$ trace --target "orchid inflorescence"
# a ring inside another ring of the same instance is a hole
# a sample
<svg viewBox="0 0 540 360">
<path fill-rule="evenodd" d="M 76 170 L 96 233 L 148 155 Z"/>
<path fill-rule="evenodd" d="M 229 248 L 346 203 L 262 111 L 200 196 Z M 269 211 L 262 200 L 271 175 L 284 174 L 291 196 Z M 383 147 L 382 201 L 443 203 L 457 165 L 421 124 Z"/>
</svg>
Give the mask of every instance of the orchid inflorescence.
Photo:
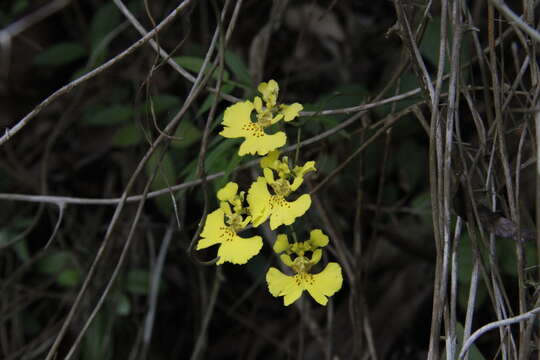
<svg viewBox="0 0 540 360">
<path fill-rule="evenodd" d="M 278 131 L 272 134 L 267 133 L 267 128 L 281 121 L 289 122 L 295 119 L 304 107 L 298 103 L 287 105 L 277 103 L 279 87 L 275 79 L 259 84 L 258 89 L 262 97 L 256 96 L 253 101 L 245 101 L 234 104 L 226 108 L 222 124 L 224 128 L 219 134 L 227 138 L 244 138 L 237 153 L 241 156 L 250 154 L 262 156 L 259 163 L 263 173 L 251 185 L 247 193 L 239 190 L 238 184 L 231 181 L 218 191 L 219 208 L 208 215 L 196 249 L 198 250 L 219 244 L 217 266 L 224 263 L 245 264 L 260 252 L 263 244 L 261 236 L 242 237 L 238 234 L 250 225 L 255 228 L 269 220 L 270 229 L 274 230 L 283 225 L 291 225 L 299 218 L 304 215 L 311 205 L 311 198 L 309 194 L 301 194 L 292 201 L 291 197 L 297 194 L 305 175 L 316 170 L 315 161 L 308 161 L 304 165 L 291 168 L 288 157 L 280 155 L 279 148 L 285 145 L 287 137 L 283 131 Z M 278 233 L 273 249 L 279 256 L 283 264 L 290 269 L 292 275 L 287 275 L 276 268 L 270 267 L 266 275 L 269 292 L 276 297 L 283 297 L 284 305 L 289 305 L 298 300 L 305 289 L 320 305 L 326 305 L 329 298 L 341 288 L 343 280 L 340 264 L 333 262 L 328 263 L 322 271 L 315 274 L 311 273 L 312 268 L 322 260 L 323 248 L 329 244 L 329 238 L 319 228 L 311 231 L 309 241 L 289 243 L 287 235 Z"/>
</svg>

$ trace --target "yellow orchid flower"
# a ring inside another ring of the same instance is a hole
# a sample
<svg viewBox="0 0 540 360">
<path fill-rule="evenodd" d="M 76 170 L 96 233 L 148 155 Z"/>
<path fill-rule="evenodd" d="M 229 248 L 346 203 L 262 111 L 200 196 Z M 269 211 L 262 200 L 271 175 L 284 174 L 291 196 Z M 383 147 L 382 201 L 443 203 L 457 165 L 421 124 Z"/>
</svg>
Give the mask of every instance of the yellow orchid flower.
<svg viewBox="0 0 540 360">
<path fill-rule="evenodd" d="M 249 211 L 253 219 L 253 226 L 257 227 L 270 217 L 270 228 L 274 229 L 283 224 L 288 225 L 292 224 L 296 218 L 303 215 L 309 208 L 311 204 L 311 198 L 309 194 L 302 195 L 293 201 L 288 201 L 286 198 L 299 188 L 306 173 L 316 170 L 314 161 L 310 161 L 301 167 L 296 166 L 292 171 L 289 167 L 287 156 L 279 160 L 279 151 L 271 151 L 266 157 L 261 159 L 260 164 L 263 169 L 264 177 L 259 177 L 251 186 L 248 192 L 247 199 L 249 206 Z M 278 178 L 275 180 L 273 170 L 277 173 Z M 269 186 L 273 190 L 273 194 L 270 193 Z"/>
<path fill-rule="evenodd" d="M 299 299 L 305 289 L 320 305 L 326 305 L 329 297 L 335 294 L 342 286 L 343 280 L 341 268 L 339 264 L 334 262 L 328 263 L 320 273 L 314 274 L 310 272 L 311 268 L 320 261 L 322 254 L 320 247 L 325 247 L 328 243 L 328 237 L 323 234 L 321 230 L 315 230 L 311 232 L 310 240 L 302 243 L 289 244 L 286 235 L 280 234 L 274 245 L 274 251 L 281 254 L 280 258 L 284 264 L 291 268 L 296 273 L 293 275 L 286 275 L 276 268 L 272 267 L 267 272 L 266 279 L 270 293 L 275 297 L 283 296 L 284 305 L 287 306 Z M 305 251 L 312 251 L 311 259 L 305 255 Z M 291 257 L 292 253 L 297 254 L 293 261 Z"/>
<path fill-rule="evenodd" d="M 282 224 L 289 225 L 293 223 L 297 217 L 302 216 L 308 210 L 311 205 L 311 198 L 309 194 L 304 194 L 295 200 L 290 202 L 284 199 L 286 195 L 291 192 L 287 190 L 283 190 L 273 195 L 268 191 L 268 183 L 264 177 L 259 177 L 250 187 L 247 198 L 249 205 L 249 210 L 252 217 L 253 226 L 257 227 L 270 217 L 270 228 L 273 230 Z M 287 189 L 288 187 L 286 183 L 282 182 L 281 189 Z M 279 187 L 279 183 L 277 186 L 274 182 L 275 187 Z"/>
<path fill-rule="evenodd" d="M 271 80 L 267 83 L 263 83 L 259 84 L 258 89 L 262 95 L 262 99 L 258 96 L 254 98 L 253 102 L 249 101 L 240 102 L 230 106 L 225 111 L 222 124 L 224 128 L 219 134 L 228 138 L 245 138 L 239 149 L 239 155 L 254 154 L 265 155 L 274 150 L 284 145 L 286 141 L 286 136 L 284 132 L 280 131 L 273 134 L 267 134 L 265 131 L 266 128 L 282 120 L 286 121 L 290 121 L 297 117 L 299 113 L 304 107 L 298 103 L 276 106 L 279 87 L 275 80 Z M 255 120 L 253 122 L 251 116 L 254 109 L 256 113 Z"/>
<path fill-rule="evenodd" d="M 226 225 L 224 219 L 225 215 L 224 210 L 220 208 L 209 214 L 206 220 L 205 226 L 201 234 L 201 238 L 198 243 L 196 249 L 199 250 L 218 244 L 220 244 L 217 254 L 219 258 L 216 265 L 220 265 L 226 262 L 230 262 L 236 264 L 245 264 L 251 258 L 259 253 L 263 245 L 261 236 L 256 236 L 248 238 L 243 238 L 237 235 L 237 231 L 234 227 Z"/>
<path fill-rule="evenodd" d="M 243 207 L 244 195 L 243 191 L 237 194 L 238 186 L 235 182 L 230 182 L 218 191 L 217 196 L 220 201 L 220 208 L 214 211 L 208 215 L 196 249 L 199 250 L 220 244 L 217 254 L 219 258 L 217 265 L 229 262 L 236 264 L 244 264 L 251 258 L 259 253 L 262 247 L 262 238 L 258 236 L 247 238 L 243 238 L 238 235 L 239 232 L 247 227 L 251 220 L 251 216 L 245 216 L 247 210 Z"/>
</svg>

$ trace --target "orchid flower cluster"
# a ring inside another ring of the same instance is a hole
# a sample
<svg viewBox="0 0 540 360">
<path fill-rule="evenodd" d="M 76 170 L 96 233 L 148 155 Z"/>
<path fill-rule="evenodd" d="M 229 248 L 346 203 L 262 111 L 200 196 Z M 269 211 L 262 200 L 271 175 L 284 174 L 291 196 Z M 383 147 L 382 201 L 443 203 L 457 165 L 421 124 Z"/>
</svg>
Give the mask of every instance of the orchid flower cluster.
<svg viewBox="0 0 540 360">
<path fill-rule="evenodd" d="M 282 225 L 291 225 L 299 218 L 304 215 L 311 205 L 311 198 L 309 194 L 296 196 L 306 174 L 316 171 L 315 162 L 310 160 L 302 166 L 291 167 L 288 157 L 281 155 L 278 149 L 285 145 L 287 138 L 283 130 L 269 134 L 266 129 L 282 121 L 289 122 L 297 117 L 304 106 L 298 103 L 287 105 L 277 103 L 279 88 L 277 81 L 271 80 L 267 83 L 263 82 L 257 87 L 262 97 L 256 96 L 254 100 L 236 103 L 225 110 L 221 135 L 227 138 L 244 138 L 237 153 L 241 156 L 249 154 L 262 156 L 260 163 L 262 174 L 250 186 L 247 193 L 239 190 L 239 185 L 231 181 L 218 191 L 219 208 L 208 215 L 196 249 L 200 250 L 215 245 L 219 245 L 217 266 L 227 262 L 235 264 L 245 264 L 260 252 L 263 244 L 261 236 L 242 237 L 238 234 L 250 226 L 256 228 L 268 220 L 271 230 L 277 229 Z M 339 263 L 331 262 L 319 273 L 313 275 L 310 270 L 322 259 L 323 249 L 329 242 L 329 238 L 319 228 L 311 231 L 309 241 L 289 243 L 287 235 L 279 233 L 272 249 L 278 254 L 283 264 L 290 269 L 291 275 L 287 275 L 276 268 L 270 267 L 266 275 L 269 292 L 275 297 L 283 297 L 284 305 L 289 305 L 299 299 L 305 289 L 320 305 L 326 305 L 329 298 L 341 288 L 343 280 Z"/>
</svg>

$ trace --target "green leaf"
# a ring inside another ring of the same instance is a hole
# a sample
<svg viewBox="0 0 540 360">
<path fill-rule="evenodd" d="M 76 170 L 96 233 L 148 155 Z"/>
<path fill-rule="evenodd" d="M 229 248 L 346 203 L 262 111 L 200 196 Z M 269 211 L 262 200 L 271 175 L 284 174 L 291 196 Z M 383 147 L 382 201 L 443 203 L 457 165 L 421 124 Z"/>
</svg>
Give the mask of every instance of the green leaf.
<svg viewBox="0 0 540 360">
<path fill-rule="evenodd" d="M 203 63 L 204 63 L 204 59 L 196 57 L 185 56 L 182 56 L 178 57 L 174 57 L 173 60 L 181 66 L 188 70 L 195 72 L 199 72 L 200 68 L 201 68 Z"/>
<path fill-rule="evenodd" d="M 95 359 L 105 360 L 110 359 L 112 354 L 114 353 L 112 345 L 108 340 L 108 332 L 107 320 L 112 318 L 110 312 L 104 311 L 99 311 L 87 331 L 87 336 L 85 336 L 81 350 L 82 360 L 97 360 Z"/>
<path fill-rule="evenodd" d="M 146 170 L 148 177 L 153 176 L 155 170 L 159 167 L 157 174 L 151 186 L 151 190 L 157 190 L 161 189 L 174 185 L 176 179 L 174 166 L 171 158 L 169 154 L 165 154 L 161 160 L 159 152 L 155 152 L 149 160 L 146 166 Z"/>
<path fill-rule="evenodd" d="M 67 251 L 59 251 L 46 255 L 37 261 L 35 265 L 36 267 L 36 271 L 43 274 L 54 275 L 59 274 L 62 270 L 71 265 L 75 264 L 73 254 Z"/>
<path fill-rule="evenodd" d="M 119 124 L 127 121 L 132 118 L 133 114 L 133 110 L 130 106 L 124 105 L 113 105 L 108 107 L 97 110 L 91 111 L 86 114 L 84 119 L 84 123 L 88 125 L 99 126 L 109 126 Z"/>
<path fill-rule="evenodd" d="M 57 278 L 57 283 L 62 286 L 67 287 L 73 287 L 79 285 L 81 281 L 81 273 L 79 269 L 77 268 L 69 268 L 62 271 Z"/>
<path fill-rule="evenodd" d="M 207 173 L 211 174 L 216 172 L 223 171 L 226 166 L 229 162 L 234 156 L 238 151 L 239 144 L 244 140 L 242 139 L 225 139 L 210 151 L 206 157 L 205 166 Z"/>
<path fill-rule="evenodd" d="M 238 150 L 239 144 L 244 140 L 240 139 L 225 139 L 220 137 L 216 137 L 215 141 L 209 148 L 205 161 L 205 172 L 208 174 L 224 170 L 224 164 L 228 164 L 229 161 Z M 189 165 L 184 168 L 180 175 L 181 177 L 185 177 L 184 181 L 189 181 L 196 178 L 196 171 L 198 159 L 194 159 Z M 245 158 L 251 158 L 250 156 Z"/>
<path fill-rule="evenodd" d="M 56 67 L 68 64 L 72 62 L 82 58 L 86 56 L 86 51 L 82 45 L 78 43 L 74 42 L 63 42 L 46 49 L 35 57 L 34 61 L 35 65 Z"/>
<path fill-rule="evenodd" d="M 170 144 L 174 148 L 186 148 L 198 141 L 202 136 L 202 131 L 197 128 L 197 127 L 193 125 L 191 121 L 187 119 L 183 119 L 175 132 L 174 136 L 182 140 L 175 140 Z"/>
<path fill-rule="evenodd" d="M 179 109 L 181 105 L 181 100 L 176 96 L 168 94 L 161 94 L 159 95 L 153 96 L 149 99 L 138 109 L 138 113 L 150 113 L 152 107 L 153 105 L 153 110 L 156 115 L 162 114 L 162 113 L 171 109 L 175 108 Z"/>
<path fill-rule="evenodd" d="M 433 65 L 437 65 L 438 63 L 439 52 L 440 42 L 440 35 L 441 21 L 439 17 L 434 17 L 429 22 L 427 26 L 420 46 L 420 50 L 423 55 L 428 58 Z"/>
<path fill-rule="evenodd" d="M 121 20 L 120 13 L 117 7 L 111 2 L 110 3 L 106 3 L 99 7 L 91 21 L 90 28 L 90 32 L 89 36 L 92 49 L 95 49 L 104 38 L 112 31 L 117 27 Z"/>
<path fill-rule="evenodd" d="M 132 293 L 132 294 L 143 295 L 147 294 L 149 290 L 150 276 L 149 272 L 145 270 L 139 269 L 133 269 L 128 272 L 127 277 L 125 283 L 125 287 L 126 291 Z"/>
<path fill-rule="evenodd" d="M 123 147 L 127 147 L 137 145 L 141 143 L 143 139 L 140 129 L 134 124 L 126 124 L 118 129 L 113 136 L 112 141 L 113 146 Z"/>
<path fill-rule="evenodd" d="M 234 53 L 230 51 L 226 51 L 224 59 L 227 66 L 232 72 L 237 80 L 239 82 L 248 86 L 252 86 L 252 79 L 250 74 L 248 68 L 241 58 Z"/>
<path fill-rule="evenodd" d="M 214 182 L 214 188 L 216 192 L 220 189 L 229 181 L 229 177 L 232 172 L 242 161 L 246 159 L 246 157 L 243 157 L 239 156 L 237 152 L 235 152 L 224 170 L 225 170 L 225 175 Z"/>
</svg>

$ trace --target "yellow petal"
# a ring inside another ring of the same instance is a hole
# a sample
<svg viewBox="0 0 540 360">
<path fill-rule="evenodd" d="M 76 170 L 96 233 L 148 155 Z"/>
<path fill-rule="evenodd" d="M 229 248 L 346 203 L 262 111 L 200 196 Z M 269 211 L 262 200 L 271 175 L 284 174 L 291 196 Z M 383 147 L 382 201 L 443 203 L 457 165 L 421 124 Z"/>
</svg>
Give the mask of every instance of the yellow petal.
<svg viewBox="0 0 540 360">
<path fill-rule="evenodd" d="M 268 200 L 271 204 L 270 226 L 272 230 L 283 224 L 286 225 L 291 225 L 297 217 L 302 216 L 309 208 L 311 204 L 311 199 L 309 194 L 304 194 L 294 201 L 292 202 L 287 202 L 283 196 L 274 195 Z"/>
<path fill-rule="evenodd" d="M 260 97 L 256 96 L 253 101 L 254 107 L 257 113 L 263 112 L 262 111 L 262 101 Z"/>
<path fill-rule="evenodd" d="M 245 136 L 246 140 L 241 145 L 238 153 L 241 157 L 246 154 L 259 155 L 265 155 L 274 150 L 283 146 L 286 142 L 286 137 L 285 133 L 280 131 L 274 134 L 266 134 L 260 125 L 252 123 L 252 124 L 249 128 L 249 133 Z"/>
<path fill-rule="evenodd" d="M 268 184 L 274 184 L 275 181 L 273 172 L 268 168 L 263 168 L 263 174 L 265 179 Z"/>
<path fill-rule="evenodd" d="M 217 254 L 220 258 L 217 263 L 217 266 L 225 262 L 230 262 L 236 264 L 245 264 L 250 259 L 259 253 L 263 244 L 261 236 L 256 236 L 249 238 L 241 238 L 240 236 L 236 235 L 232 240 L 223 242 L 221 244 Z"/>
<path fill-rule="evenodd" d="M 294 170 L 293 170 L 296 177 L 304 177 L 306 173 L 313 171 L 316 171 L 315 162 L 316 161 L 307 161 L 302 167 L 298 166 L 295 167 Z"/>
<path fill-rule="evenodd" d="M 303 288 L 299 286 L 295 280 L 295 276 L 288 276 L 284 274 L 277 269 L 272 266 L 268 271 L 266 275 L 266 279 L 270 293 L 275 297 L 284 296 L 284 305 L 287 306 L 297 300 L 301 295 L 303 291 Z"/>
<path fill-rule="evenodd" d="M 270 215 L 269 200 L 271 196 L 268 190 L 267 184 L 264 177 L 258 177 L 256 181 L 252 184 L 248 192 L 247 199 L 249 206 L 249 211 L 252 218 L 252 222 L 254 227 L 258 226 L 268 219 L 269 215 Z"/>
<path fill-rule="evenodd" d="M 278 254 L 283 252 L 289 249 L 290 247 L 290 242 L 289 244 L 288 238 L 286 234 L 279 234 L 273 246 L 273 250 Z"/>
<path fill-rule="evenodd" d="M 201 238 L 198 243 L 196 249 L 198 250 L 203 249 L 221 242 L 222 229 L 226 227 L 224 223 L 224 213 L 222 209 L 217 209 L 208 215 L 206 219 L 205 225 L 201 234 Z"/>
<path fill-rule="evenodd" d="M 258 89 L 258 90 L 262 95 L 263 99 L 268 107 L 270 108 L 275 106 L 276 105 L 279 88 L 278 84 L 275 80 L 271 80 L 267 83 L 263 82 L 259 84 Z"/>
<path fill-rule="evenodd" d="M 309 261 L 310 264 L 313 265 L 318 264 L 322 257 L 322 251 L 320 248 L 313 251 L 311 259 Z"/>
<path fill-rule="evenodd" d="M 323 233 L 321 229 L 315 229 L 310 232 L 310 237 L 309 242 L 312 246 L 314 248 L 318 248 L 327 246 L 329 242 L 329 240 L 328 236 Z"/>
<path fill-rule="evenodd" d="M 260 160 L 260 165 L 262 169 L 267 168 L 276 169 L 277 165 L 279 162 L 278 158 L 280 154 L 280 150 L 274 150 L 268 154 Z"/>
<path fill-rule="evenodd" d="M 281 254 L 280 256 L 280 260 L 287 266 L 292 268 L 294 266 L 294 262 L 291 257 L 290 255 L 286 254 Z"/>
<path fill-rule="evenodd" d="M 290 184 L 290 191 L 295 191 L 300 187 L 303 182 L 303 178 L 301 177 L 295 177 L 292 184 Z"/>
<path fill-rule="evenodd" d="M 312 281 L 305 281 L 305 288 L 318 303 L 322 305 L 326 305 L 329 297 L 336 293 L 342 286 L 343 281 L 341 268 L 339 264 L 332 262 L 327 264 L 324 270 L 318 274 L 312 275 Z"/>
<path fill-rule="evenodd" d="M 230 204 L 228 202 L 224 201 L 220 201 L 220 208 L 226 216 L 230 216 L 229 217 L 233 215 Z"/>
<path fill-rule="evenodd" d="M 278 113 L 278 114 L 271 119 L 270 124 L 271 125 L 278 123 L 280 120 L 284 118 L 283 114 Z"/>
<path fill-rule="evenodd" d="M 223 121 L 222 123 L 224 128 L 219 134 L 228 138 L 233 138 L 249 136 L 253 131 L 255 124 L 251 120 L 250 116 L 253 109 L 253 104 L 248 101 L 240 102 L 230 106 L 225 111 Z"/>
<path fill-rule="evenodd" d="M 233 182 L 229 182 L 217 192 L 217 198 L 221 201 L 228 201 L 232 202 L 234 199 L 237 193 L 238 189 L 238 184 L 237 184 Z"/>
<path fill-rule="evenodd" d="M 299 115 L 299 112 L 303 110 L 303 106 L 299 103 L 293 103 L 295 104 L 288 105 L 284 105 L 284 104 L 280 105 L 280 111 L 283 115 L 286 122 L 293 120 L 295 118 Z"/>
</svg>

